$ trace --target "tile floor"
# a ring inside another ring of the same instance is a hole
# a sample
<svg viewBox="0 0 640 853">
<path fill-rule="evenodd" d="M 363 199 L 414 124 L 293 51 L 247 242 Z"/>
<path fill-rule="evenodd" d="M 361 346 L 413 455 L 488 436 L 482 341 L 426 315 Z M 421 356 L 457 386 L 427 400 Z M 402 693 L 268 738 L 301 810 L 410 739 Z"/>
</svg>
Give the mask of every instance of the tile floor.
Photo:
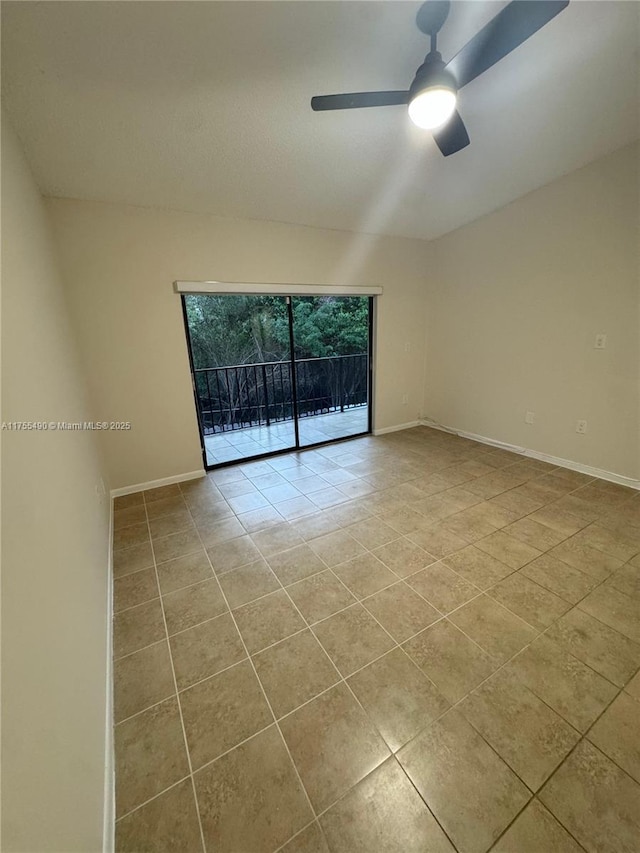
<svg viewBox="0 0 640 853">
<path fill-rule="evenodd" d="M 118 851 L 342 853 L 579 853 L 638 853 L 640 845 L 640 494 L 628 489 L 422 427 L 381 437 L 369 437 L 213 472 L 205 478 L 115 500 L 115 687 Z"/>
<path fill-rule="evenodd" d="M 295 445 L 295 433 L 293 420 L 219 433 L 205 437 L 205 442 L 208 464 L 212 465 L 239 460 L 289 448 Z M 310 445 L 368 432 L 368 407 L 364 405 L 341 411 L 303 417 L 299 421 L 300 445 Z"/>
</svg>

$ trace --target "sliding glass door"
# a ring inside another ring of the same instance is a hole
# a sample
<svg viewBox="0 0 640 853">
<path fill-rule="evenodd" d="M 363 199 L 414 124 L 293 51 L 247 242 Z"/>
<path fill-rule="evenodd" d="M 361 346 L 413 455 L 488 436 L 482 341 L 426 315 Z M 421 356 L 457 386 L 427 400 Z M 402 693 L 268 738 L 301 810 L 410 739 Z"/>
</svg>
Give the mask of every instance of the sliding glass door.
<svg viewBox="0 0 640 853">
<path fill-rule="evenodd" d="M 372 300 L 368 297 L 297 297 L 262 295 L 192 294 L 183 296 L 183 307 L 196 405 L 206 467 L 210 468 L 370 432 L 370 354 L 372 331 Z"/>
</svg>

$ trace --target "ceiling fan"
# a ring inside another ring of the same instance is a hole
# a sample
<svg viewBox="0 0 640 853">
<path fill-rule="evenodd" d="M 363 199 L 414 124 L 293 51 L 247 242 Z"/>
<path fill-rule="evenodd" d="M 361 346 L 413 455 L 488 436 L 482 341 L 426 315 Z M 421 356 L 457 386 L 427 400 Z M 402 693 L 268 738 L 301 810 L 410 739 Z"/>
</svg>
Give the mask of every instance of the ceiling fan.
<svg viewBox="0 0 640 853">
<path fill-rule="evenodd" d="M 419 127 L 432 130 L 435 140 L 443 155 L 448 156 L 466 147 L 470 140 L 465 126 L 456 108 L 458 91 L 524 42 L 561 12 L 568 4 L 570 0 L 514 0 L 505 7 L 466 44 L 449 62 L 445 63 L 437 49 L 437 35 L 448 17 L 451 0 L 427 0 L 418 11 L 416 21 L 418 28 L 426 35 L 430 36 L 430 51 L 417 71 L 409 89 L 405 91 L 379 91 L 315 96 L 310 100 L 313 111 L 320 111 L 396 105 L 408 105 L 409 118 Z"/>
</svg>

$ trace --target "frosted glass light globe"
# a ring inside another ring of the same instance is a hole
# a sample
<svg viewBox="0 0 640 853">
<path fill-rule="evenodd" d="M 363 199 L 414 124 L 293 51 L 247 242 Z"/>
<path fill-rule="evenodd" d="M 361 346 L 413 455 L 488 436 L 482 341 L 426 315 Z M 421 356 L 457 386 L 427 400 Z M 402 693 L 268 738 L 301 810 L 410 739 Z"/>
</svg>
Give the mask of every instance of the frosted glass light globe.
<svg viewBox="0 0 640 853">
<path fill-rule="evenodd" d="M 423 129 L 435 129 L 444 124 L 452 115 L 456 107 L 456 94 L 448 88 L 440 87 L 431 87 L 420 92 L 412 99 L 408 106 L 409 115 L 414 124 Z"/>
</svg>

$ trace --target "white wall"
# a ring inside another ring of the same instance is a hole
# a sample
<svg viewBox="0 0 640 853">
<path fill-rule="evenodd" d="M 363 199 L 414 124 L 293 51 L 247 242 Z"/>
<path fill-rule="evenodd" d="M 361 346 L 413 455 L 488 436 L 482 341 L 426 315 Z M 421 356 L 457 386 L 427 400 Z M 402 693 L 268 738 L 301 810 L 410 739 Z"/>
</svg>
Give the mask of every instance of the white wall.
<svg viewBox="0 0 640 853">
<path fill-rule="evenodd" d="M 107 597 L 109 505 L 95 493 L 102 469 L 91 432 L 18 432 L 2 431 L 2 850 L 44 853 L 51 851 L 91 853 L 102 849 L 105 737 L 110 741 L 110 729 L 105 729 L 107 662 Z M 2 124 L 2 421 L 84 421 L 90 416 L 43 205 L 16 140 L 4 118 Z"/>
<path fill-rule="evenodd" d="M 597 161 L 530 194 L 500 210 L 433 242 L 435 268 L 430 272 L 427 302 L 427 358 L 424 415 L 445 425 L 634 478 L 640 477 L 640 373 L 639 254 L 640 238 L 638 164 L 640 150 L 637 143 Z M 593 349 L 596 333 L 607 334 L 606 350 Z M 588 433 L 579 436 L 575 431 L 577 419 L 588 420 Z M 534 425 L 524 423 L 526 411 L 536 412 Z"/>
<path fill-rule="evenodd" d="M 202 469 L 202 463 L 180 301 L 172 288 L 173 280 L 206 280 L 324 284 L 382 284 L 385 294 L 379 298 L 375 387 L 375 429 L 416 421 L 422 402 L 424 379 L 424 284 L 429 248 L 422 241 L 371 237 L 298 226 L 70 200 L 49 200 L 48 204 L 94 398 L 102 419 L 132 421 L 132 432 L 105 434 L 104 440 L 112 486 L 117 488 Z M 409 405 L 401 405 L 402 394 L 409 395 Z"/>
</svg>

